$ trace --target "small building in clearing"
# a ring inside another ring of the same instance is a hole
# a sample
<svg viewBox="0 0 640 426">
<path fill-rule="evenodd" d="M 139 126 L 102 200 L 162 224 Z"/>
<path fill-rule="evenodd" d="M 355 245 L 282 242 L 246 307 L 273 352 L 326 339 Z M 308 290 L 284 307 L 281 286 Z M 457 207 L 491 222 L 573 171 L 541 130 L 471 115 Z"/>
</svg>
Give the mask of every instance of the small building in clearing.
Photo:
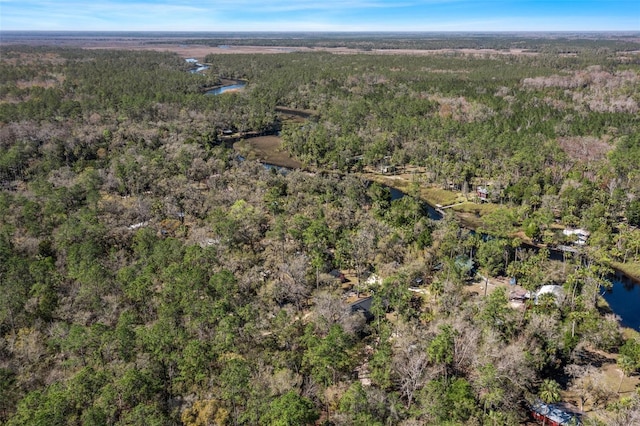
<svg viewBox="0 0 640 426">
<path fill-rule="evenodd" d="M 586 244 L 586 242 L 590 234 L 589 232 L 583 229 L 564 229 L 563 231 L 563 235 L 570 237 L 574 236 L 576 238 L 575 243 L 575 244 L 582 245 Z"/>
<path fill-rule="evenodd" d="M 561 286 L 555 285 L 544 285 L 535 293 L 534 302 L 537 305 L 539 302 L 540 297 L 546 294 L 550 294 L 554 297 L 556 305 L 560 305 L 564 300 L 565 295 L 564 290 Z"/>
</svg>

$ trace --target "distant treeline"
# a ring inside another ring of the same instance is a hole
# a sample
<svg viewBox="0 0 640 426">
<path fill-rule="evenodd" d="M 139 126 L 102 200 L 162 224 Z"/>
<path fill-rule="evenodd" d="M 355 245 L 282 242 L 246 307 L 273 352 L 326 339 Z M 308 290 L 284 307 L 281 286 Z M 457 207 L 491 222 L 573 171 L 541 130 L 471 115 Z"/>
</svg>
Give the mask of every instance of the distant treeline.
<svg viewBox="0 0 640 426">
<path fill-rule="evenodd" d="M 211 46 L 229 45 L 240 46 L 280 46 L 303 47 L 320 47 L 327 48 L 344 47 L 363 50 L 396 49 L 437 50 L 446 49 L 491 49 L 500 50 L 521 49 L 533 52 L 560 53 L 575 53 L 600 50 L 604 49 L 613 52 L 638 50 L 640 44 L 632 34 L 604 34 L 578 33 L 485 34 L 456 33 L 452 34 L 430 33 L 342 33 L 293 34 L 266 33 L 261 36 L 250 34 L 240 36 L 231 34 L 221 37 L 188 39 L 185 44 L 203 44 Z"/>
</svg>

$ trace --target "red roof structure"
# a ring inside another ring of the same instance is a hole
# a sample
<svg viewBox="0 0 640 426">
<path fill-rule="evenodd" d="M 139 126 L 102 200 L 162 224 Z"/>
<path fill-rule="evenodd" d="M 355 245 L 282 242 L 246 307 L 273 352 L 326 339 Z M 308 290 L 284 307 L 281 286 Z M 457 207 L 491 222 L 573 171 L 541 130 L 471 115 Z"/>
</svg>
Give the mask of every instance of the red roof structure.
<svg viewBox="0 0 640 426">
<path fill-rule="evenodd" d="M 488 188 L 482 186 L 478 186 L 476 189 L 476 193 L 478 197 L 481 201 L 487 201 L 488 197 Z"/>
<path fill-rule="evenodd" d="M 555 426 L 580 426 L 582 423 L 577 414 L 566 410 L 555 404 L 548 404 L 538 401 L 531 406 L 531 413 L 535 419 L 541 421 L 544 425 Z"/>
</svg>

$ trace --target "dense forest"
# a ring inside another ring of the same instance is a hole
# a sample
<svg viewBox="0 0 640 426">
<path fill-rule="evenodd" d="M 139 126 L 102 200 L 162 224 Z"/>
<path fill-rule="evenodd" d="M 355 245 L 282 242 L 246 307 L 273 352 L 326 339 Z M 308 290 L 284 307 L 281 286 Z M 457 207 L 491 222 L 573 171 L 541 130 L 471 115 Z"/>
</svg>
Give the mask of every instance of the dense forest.
<svg viewBox="0 0 640 426">
<path fill-rule="evenodd" d="M 0 57 L 0 423 L 11 425 L 105 424 L 188 425 L 518 425 L 530 420 L 529 406 L 538 400 L 550 403 L 571 399 L 588 425 L 628 425 L 640 421 L 640 395 L 632 378 L 640 369 L 640 338 L 634 330 L 623 329 L 601 298 L 614 267 L 640 277 L 640 57 L 635 40 L 505 39 L 442 40 L 437 48 L 524 48 L 529 54 L 447 53 L 425 55 L 309 52 L 215 55 L 200 59 L 210 67 L 202 73 L 189 73 L 193 66 L 175 53 L 2 45 Z M 281 172 L 240 156 L 226 134 L 278 134 L 285 150 L 304 164 L 303 168 Z M 422 190 L 432 187 L 464 198 L 462 209 L 478 204 L 475 230 L 459 222 L 460 210 L 447 210 L 443 220 L 431 219 Z M 544 285 L 561 287 L 566 297 L 540 296 L 513 307 L 508 286 L 487 285 L 493 277 L 512 278 L 532 295 Z M 416 170 L 402 198 L 392 197 L 391 189 L 364 176 L 384 170 Z M 434 48 L 433 42 L 412 37 L 402 40 L 363 37 L 344 41 L 358 48 Z M 246 79 L 245 89 L 216 97 L 202 94 L 225 79 Z M 583 246 L 562 232 L 566 228 L 582 228 L 590 234 Z M 305 120 L 288 120 L 276 107 L 306 111 Z M 550 259 L 550 249 L 569 247 L 562 262 Z M 603 366 L 609 359 L 620 373 L 612 383 Z M 478 186 L 488 189 L 483 205 L 474 194 Z"/>
<path fill-rule="evenodd" d="M 189 44 L 201 44 L 211 46 L 282 46 L 291 47 L 330 48 L 345 47 L 351 49 L 373 50 L 398 49 L 433 50 L 458 49 L 484 49 L 507 50 L 516 49 L 531 52 L 542 52 L 550 54 L 585 53 L 596 51 L 601 54 L 623 51 L 636 51 L 638 47 L 636 34 L 614 33 L 604 33 L 564 32 L 552 33 L 518 32 L 497 34 L 493 33 L 472 33 L 412 32 L 346 32 L 324 33 L 303 32 L 261 33 L 223 33 L 212 33 L 206 38 L 191 37 L 184 41 Z"/>
</svg>

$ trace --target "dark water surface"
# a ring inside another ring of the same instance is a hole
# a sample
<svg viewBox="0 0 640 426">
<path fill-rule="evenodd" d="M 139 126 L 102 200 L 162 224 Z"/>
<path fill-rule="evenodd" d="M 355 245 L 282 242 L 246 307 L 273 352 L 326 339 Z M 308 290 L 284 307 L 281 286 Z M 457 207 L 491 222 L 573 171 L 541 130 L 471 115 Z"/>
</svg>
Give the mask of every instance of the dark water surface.
<svg viewBox="0 0 640 426">
<path fill-rule="evenodd" d="M 621 318 L 621 325 L 640 331 L 640 283 L 636 282 L 625 275 L 621 273 L 617 273 L 610 279 L 614 287 L 609 291 L 605 292 L 604 297 L 613 312 Z"/>
</svg>

